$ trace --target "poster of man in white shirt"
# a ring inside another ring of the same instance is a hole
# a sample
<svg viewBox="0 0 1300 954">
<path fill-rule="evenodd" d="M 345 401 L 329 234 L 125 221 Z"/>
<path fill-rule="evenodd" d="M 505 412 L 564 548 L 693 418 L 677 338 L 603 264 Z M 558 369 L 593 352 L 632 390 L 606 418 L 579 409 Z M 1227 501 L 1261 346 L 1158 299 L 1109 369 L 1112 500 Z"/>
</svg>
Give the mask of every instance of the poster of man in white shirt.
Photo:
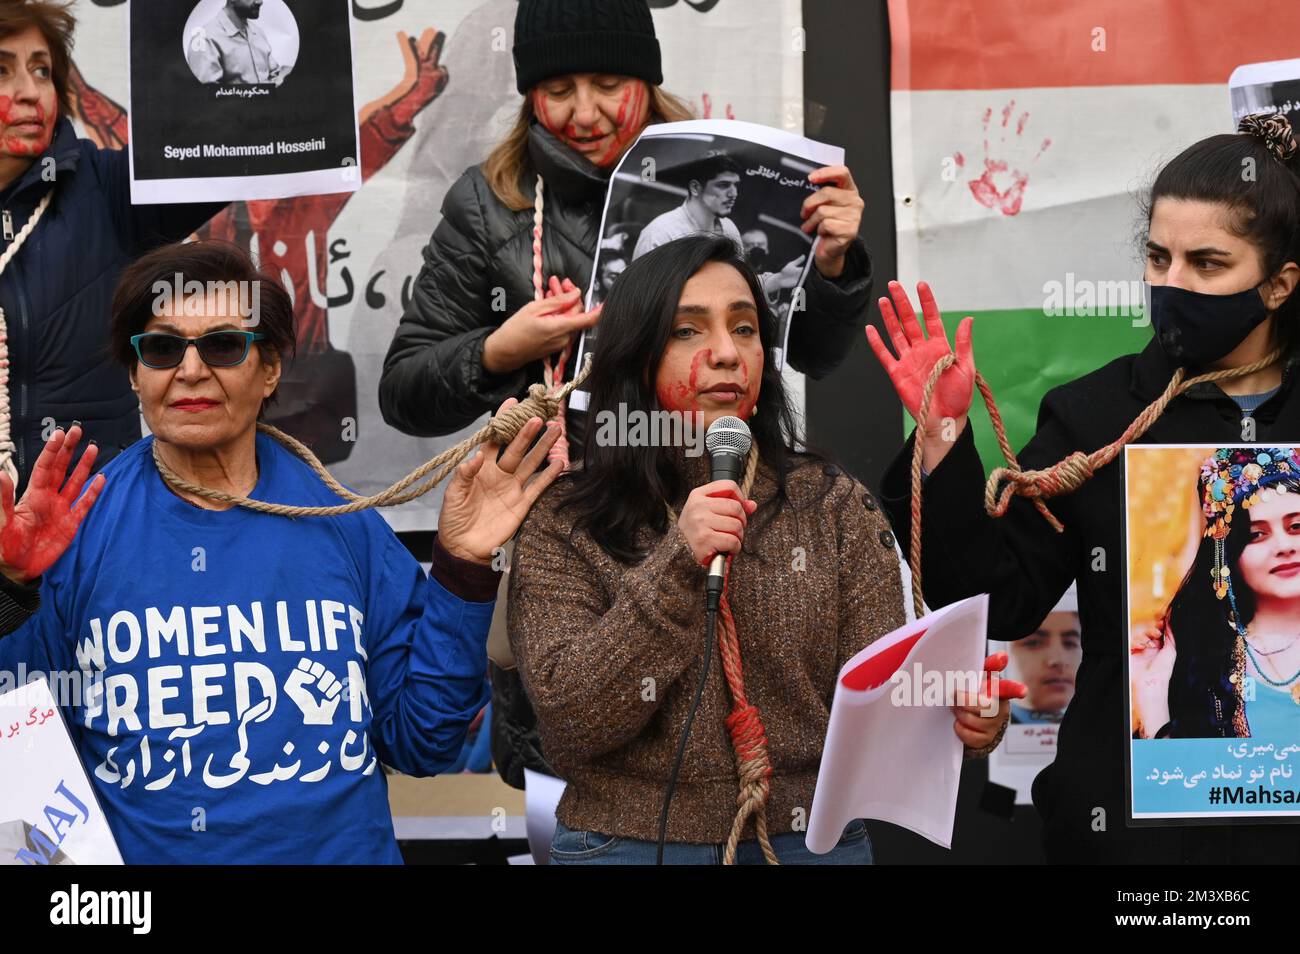
<svg viewBox="0 0 1300 954">
<path fill-rule="evenodd" d="M 351 0 L 132 0 L 129 6 L 129 148 L 131 152 L 132 200 L 135 204 L 253 201 L 356 192 L 360 185 L 360 138 L 354 85 Z"/>
<path fill-rule="evenodd" d="M 689 171 L 686 196 L 681 205 L 658 216 L 646 225 L 634 249 L 634 259 L 665 243 L 691 234 L 712 232 L 726 235 L 741 247 L 741 232 L 729 217 L 737 201 L 741 179 L 741 166 L 723 152 L 711 152 L 698 161 Z"/>
<path fill-rule="evenodd" d="M 281 0 L 217 0 L 220 4 L 215 15 L 209 16 L 213 0 L 204 0 L 192 13 L 186 32 L 186 61 L 197 79 L 205 85 L 281 85 L 293 64 L 286 63 L 287 29 L 296 36 L 297 30 L 292 14 Z M 264 5 L 268 6 L 268 19 L 274 24 L 262 23 Z"/>
</svg>

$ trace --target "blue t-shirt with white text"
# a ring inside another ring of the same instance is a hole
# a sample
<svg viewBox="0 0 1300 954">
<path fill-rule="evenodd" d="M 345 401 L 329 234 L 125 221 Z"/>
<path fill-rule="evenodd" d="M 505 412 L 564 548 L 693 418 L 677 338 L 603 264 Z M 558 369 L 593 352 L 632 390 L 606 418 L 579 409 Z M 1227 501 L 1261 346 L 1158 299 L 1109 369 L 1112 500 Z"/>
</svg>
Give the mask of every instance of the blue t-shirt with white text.
<svg viewBox="0 0 1300 954">
<path fill-rule="evenodd" d="M 486 640 L 494 603 L 466 603 L 429 578 L 376 512 L 292 519 L 244 510 L 210 511 L 193 506 L 166 489 L 152 460 L 152 437 L 128 448 L 105 468 L 107 484 L 68 551 L 42 580 L 42 608 L 25 626 L 0 641 L 0 673 L 46 672 L 52 689 L 74 688 L 73 697 L 58 700 L 127 863 L 400 863 L 381 762 L 410 775 L 433 775 L 456 762 L 472 719 L 487 702 Z M 308 467 L 266 435 L 257 434 L 258 482 L 250 497 L 282 503 L 326 506 L 340 502 Z"/>
</svg>

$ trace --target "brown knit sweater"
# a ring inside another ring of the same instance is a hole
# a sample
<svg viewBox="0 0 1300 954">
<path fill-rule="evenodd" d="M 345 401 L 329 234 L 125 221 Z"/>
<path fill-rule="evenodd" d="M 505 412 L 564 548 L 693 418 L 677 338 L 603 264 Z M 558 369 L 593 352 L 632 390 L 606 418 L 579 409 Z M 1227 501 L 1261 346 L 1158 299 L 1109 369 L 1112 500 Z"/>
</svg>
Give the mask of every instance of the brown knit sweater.
<svg viewBox="0 0 1300 954">
<path fill-rule="evenodd" d="M 635 567 L 614 561 L 585 531 L 572 532 L 575 511 L 554 509 L 569 478 L 561 478 L 534 507 L 519 533 L 512 562 L 508 607 L 510 640 L 523 682 L 537 714 L 542 748 L 549 762 L 569 783 L 557 812 L 565 826 L 638 839 L 655 840 L 664 791 L 677 743 L 699 678 L 705 637 L 705 572 L 674 525 L 664 536 L 642 530 L 647 557 Z M 762 712 L 773 769 L 767 815 L 773 834 L 806 826 L 838 670 L 852 655 L 905 621 L 903 597 L 893 537 L 874 497 L 860 484 L 830 465 L 804 463 L 786 480 L 790 503 L 760 529 L 776 489 L 772 471 L 761 462 L 750 496 L 760 504 L 729 574 L 728 597 L 737 626 L 748 698 Z M 725 842 L 736 814 L 739 783 L 725 719 L 732 707 L 715 640 L 710 674 L 687 748 L 670 817 L 668 839 L 677 842 Z M 686 459 L 690 487 L 707 481 L 707 458 Z"/>
</svg>

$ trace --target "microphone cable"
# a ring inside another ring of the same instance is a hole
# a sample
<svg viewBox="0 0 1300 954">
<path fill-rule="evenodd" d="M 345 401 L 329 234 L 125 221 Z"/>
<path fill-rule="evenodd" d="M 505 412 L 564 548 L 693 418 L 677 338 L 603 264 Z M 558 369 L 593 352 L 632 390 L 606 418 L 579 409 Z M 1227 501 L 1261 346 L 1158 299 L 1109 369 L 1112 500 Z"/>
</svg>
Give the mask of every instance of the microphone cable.
<svg viewBox="0 0 1300 954">
<path fill-rule="evenodd" d="M 708 599 L 705 652 L 701 675 L 679 741 L 674 761 L 669 777 L 659 820 L 659 829 L 655 865 L 662 866 L 670 808 L 684 757 L 684 753 L 710 671 L 719 601 L 717 595 L 710 593 Z"/>
</svg>

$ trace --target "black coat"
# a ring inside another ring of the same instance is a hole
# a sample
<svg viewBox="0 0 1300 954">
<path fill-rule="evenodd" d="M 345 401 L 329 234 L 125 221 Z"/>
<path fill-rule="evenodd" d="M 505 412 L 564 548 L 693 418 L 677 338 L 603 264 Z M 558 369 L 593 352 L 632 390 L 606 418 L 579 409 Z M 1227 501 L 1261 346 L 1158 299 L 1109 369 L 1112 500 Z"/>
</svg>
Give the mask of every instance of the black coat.
<svg viewBox="0 0 1300 954">
<path fill-rule="evenodd" d="M 1124 656 L 1130 641 L 1124 617 L 1123 455 L 1073 493 L 1047 502 L 1066 530 L 1058 535 L 1026 498 L 1016 498 L 1004 518 L 992 519 L 984 511 L 984 471 L 969 426 L 923 485 L 922 563 L 926 604 L 935 608 L 985 591 L 990 594 L 989 637 L 1013 641 L 1034 631 L 1074 580 L 1077 584 L 1083 653 L 1074 696 L 1060 727 L 1056 760 L 1035 779 L 1032 798 L 1045 823 L 1044 842 L 1050 861 L 1137 863 L 1293 863 L 1300 860 L 1300 827 L 1272 825 L 1130 828 L 1126 824 L 1125 746 L 1131 734 L 1127 716 Z M 1165 389 L 1175 369 L 1154 341 L 1141 354 L 1120 357 L 1097 371 L 1048 392 L 1040 406 L 1037 432 L 1017 457 L 1025 469 L 1038 469 L 1055 464 L 1074 451 L 1091 452 L 1111 442 Z M 1215 384 L 1199 384 L 1172 402 L 1139 444 L 1243 443 L 1241 408 Z M 1257 443 L 1300 444 L 1300 392 L 1295 385 L 1300 362 L 1294 353 L 1285 364 L 1281 389 L 1255 412 Z M 881 495 L 904 551 L 910 538 L 910 471 L 911 439 L 884 476 Z"/>
<path fill-rule="evenodd" d="M 49 425 L 81 421 L 85 434 L 101 447 L 96 466 L 102 466 L 140 437 L 140 410 L 126 372 L 107 352 L 111 300 L 121 271 L 133 258 L 160 245 L 183 239 L 223 208 L 220 204 L 132 206 L 127 152 L 100 148 L 77 136 L 69 120 L 61 118 L 52 143 L 22 177 L 0 194 L 0 208 L 10 213 L 15 233 L 22 229 L 46 192 L 55 189 L 51 205 L 21 250 L 0 276 L 0 302 L 6 317 L 10 363 L 11 430 L 22 492 Z M 0 237 L 0 252 L 10 244 Z"/>
</svg>

